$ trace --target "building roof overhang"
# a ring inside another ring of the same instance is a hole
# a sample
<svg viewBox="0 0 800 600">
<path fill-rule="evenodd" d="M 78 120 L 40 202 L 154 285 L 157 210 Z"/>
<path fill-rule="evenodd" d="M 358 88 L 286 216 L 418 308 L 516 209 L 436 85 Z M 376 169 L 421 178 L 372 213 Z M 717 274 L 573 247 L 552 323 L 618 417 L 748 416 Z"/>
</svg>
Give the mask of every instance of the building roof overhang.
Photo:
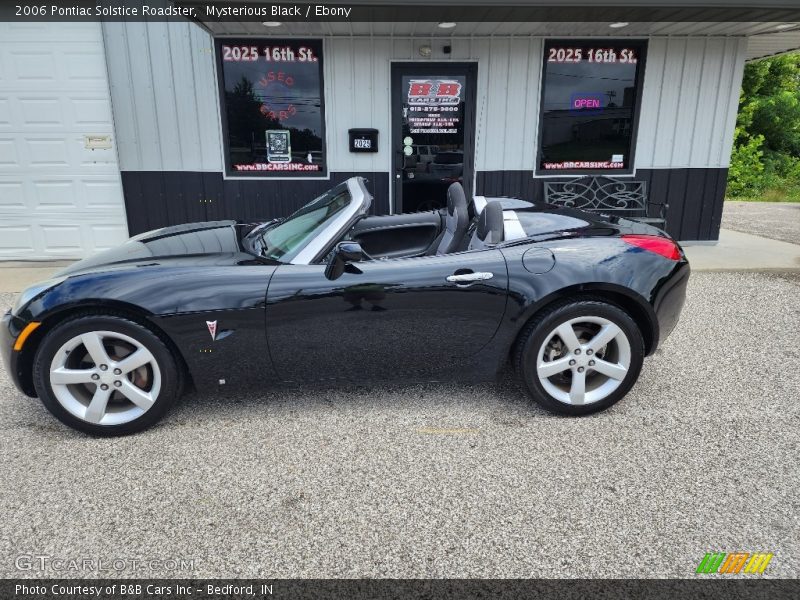
<svg viewBox="0 0 800 600">
<path fill-rule="evenodd" d="M 350 7 L 353 11 L 348 16 L 315 17 L 312 11 L 319 3 L 308 0 L 297 0 L 295 4 L 309 7 L 308 17 L 267 17 L 230 15 L 219 18 L 205 14 L 207 2 L 192 0 L 175 0 L 178 6 L 196 6 L 199 22 L 214 35 L 257 35 L 291 37 L 315 36 L 445 38 L 503 36 L 594 37 L 704 36 L 740 36 L 749 38 L 747 56 L 749 60 L 800 49 L 800 0 L 762 0 L 756 5 L 750 0 L 607 0 L 600 2 L 585 0 L 501 0 L 355 0 L 326 2 L 325 7 Z M 270 0 L 241 2 L 225 1 L 224 6 L 254 7 L 274 5 Z M 440 29 L 437 24 L 446 21 L 458 23 L 453 29 Z M 267 28 L 262 21 L 280 21 L 280 26 Z M 626 26 L 619 28 L 610 27 L 615 22 L 628 22 Z"/>
</svg>

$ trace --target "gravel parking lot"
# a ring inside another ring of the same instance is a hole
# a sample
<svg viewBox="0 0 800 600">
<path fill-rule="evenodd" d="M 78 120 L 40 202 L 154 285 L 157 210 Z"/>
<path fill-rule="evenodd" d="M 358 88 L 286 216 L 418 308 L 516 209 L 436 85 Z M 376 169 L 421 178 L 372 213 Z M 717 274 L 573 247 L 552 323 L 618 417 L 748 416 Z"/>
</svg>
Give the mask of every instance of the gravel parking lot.
<svg viewBox="0 0 800 600">
<path fill-rule="evenodd" d="M 722 228 L 797 244 L 800 244 L 800 203 L 783 202 L 779 203 L 751 202 L 726 200 L 723 207 Z"/>
<path fill-rule="evenodd" d="M 19 395 L 0 370 L 0 468 L 4 485 L 0 501 L 0 576 L 85 576 L 83 572 L 17 571 L 14 559 L 24 553 L 66 558 L 195 559 L 193 572 L 138 572 L 147 576 L 246 577 L 691 577 L 706 551 L 767 551 L 775 554 L 765 576 L 800 577 L 800 470 L 797 463 L 800 435 L 800 352 L 798 346 L 800 274 L 696 273 L 680 327 L 657 354 L 647 360 L 640 381 L 628 397 L 606 414 L 580 419 L 554 417 L 531 405 L 512 384 L 401 386 L 265 391 L 261 396 L 188 396 L 159 426 L 141 435 L 118 439 L 92 439 L 61 426 L 38 402 Z M 11 302 L 8 294 L 0 296 L 0 306 Z"/>
</svg>

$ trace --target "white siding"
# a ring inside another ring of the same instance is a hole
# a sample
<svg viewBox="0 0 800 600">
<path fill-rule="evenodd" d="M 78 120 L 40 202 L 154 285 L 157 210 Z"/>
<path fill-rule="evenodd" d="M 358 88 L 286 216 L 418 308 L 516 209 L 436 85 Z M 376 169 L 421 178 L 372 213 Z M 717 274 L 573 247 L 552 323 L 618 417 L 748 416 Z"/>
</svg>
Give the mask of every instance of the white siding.
<svg viewBox="0 0 800 600">
<path fill-rule="evenodd" d="M 476 170 L 533 171 L 537 148 L 543 37 L 522 36 L 452 37 L 325 37 L 324 63 L 328 165 L 330 171 L 362 172 L 391 171 L 390 71 L 392 61 L 474 61 L 479 64 L 476 115 Z M 104 23 L 104 27 L 122 170 L 163 170 L 222 171 L 219 104 L 211 36 L 193 23 Z M 744 37 L 675 37 L 650 37 L 635 160 L 635 168 L 714 168 L 728 165 L 747 41 Z M 375 127 L 381 132 L 378 154 L 348 153 L 347 130 L 352 127 Z M 420 57 L 419 46 L 431 46 L 432 54 L 427 60 Z M 445 45 L 453 47 L 449 55 L 442 52 Z"/>
<path fill-rule="evenodd" d="M 390 74 L 392 61 L 421 61 L 418 50 L 423 45 L 431 46 L 433 53 L 425 62 L 478 62 L 478 75 L 476 117 L 476 170 L 528 170 L 533 165 L 539 97 L 539 77 L 542 41 L 532 37 L 459 39 L 435 38 L 404 39 L 380 38 L 327 38 L 325 49 L 325 82 L 329 168 L 333 171 L 386 171 L 390 169 L 391 153 Z M 380 131 L 379 152 L 374 154 L 347 153 L 347 130 L 352 127 L 374 127 Z M 446 55 L 441 51 L 445 45 L 452 45 L 452 54 Z"/>
<path fill-rule="evenodd" d="M 218 92 L 214 71 L 213 39 L 201 27 L 189 22 L 155 22 L 105 22 L 103 27 L 118 143 L 121 170 L 165 171 L 170 170 L 201 171 L 222 171 Z"/>
<path fill-rule="evenodd" d="M 649 43 L 635 162 L 637 168 L 716 168 L 728 166 L 732 144 L 747 43 L 746 38 L 732 37 L 659 38 L 651 38 Z"/>
<path fill-rule="evenodd" d="M 6 23 L 0 23 L 0 259 L 31 259 L 78 258 L 116 245 L 128 237 L 116 152 L 113 147 L 113 125 L 101 30 L 98 23 Z M 84 139 L 85 135 L 110 137 L 112 141 L 111 149 L 86 149 Z"/>
</svg>

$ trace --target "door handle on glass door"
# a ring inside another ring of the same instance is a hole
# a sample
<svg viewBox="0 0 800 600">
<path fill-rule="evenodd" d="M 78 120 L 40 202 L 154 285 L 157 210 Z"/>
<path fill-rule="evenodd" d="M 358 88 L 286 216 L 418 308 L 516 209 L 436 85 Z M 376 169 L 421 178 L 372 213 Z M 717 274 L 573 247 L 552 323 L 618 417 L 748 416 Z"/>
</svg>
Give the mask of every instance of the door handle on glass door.
<svg viewBox="0 0 800 600">
<path fill-rule="evenodd" d="M 468 283 L 487 280 L 493 278 L 493 273 L 489 272 L 476 272 L 472 273 L 456 274 L 447 277 L 446 280 L 452 283 Z"/>
</svg>

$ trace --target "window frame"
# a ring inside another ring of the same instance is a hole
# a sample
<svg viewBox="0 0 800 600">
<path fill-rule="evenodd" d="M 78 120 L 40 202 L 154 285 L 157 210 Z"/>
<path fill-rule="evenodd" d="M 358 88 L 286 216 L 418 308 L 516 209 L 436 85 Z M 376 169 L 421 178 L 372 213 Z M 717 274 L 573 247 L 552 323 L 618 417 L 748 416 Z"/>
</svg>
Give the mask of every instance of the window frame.
<svg viewBox="0 0 800 600">
<path fill-rule="evenodd" d="M 645 38 L 631 38 L 604 37 L 600 38 L 581 38 L 577 39 L 563 38 L 544 38 L 542 46 L 542 63 L 540 81 L 539 104 L 538 115 L 539 119 L 537 132 L 535 160 L 533 171 L 534 177 L 559 177 L 581 175 L 598 176 L 631 175 L 635 174 L 636 168 L 635 161 L 642 99 L 644 87 L 644 78 L 649 40 Z M 631 135 L 629 167 L 625 169 L 567 169 L 549 170 L 541 168 L 542 145 L 544 124 L 544 107 L 549 46 L 560 44 L 583 48 L 600 45 L 604 43 L 627 46 L 637 49 L 639 55 L 634 86 L 636 91 L 631 128 Z"/>
<path fill-rule="evenodd" d="M 330 180 L 330 170 L 328 164 L 328 154 L 324 67 L 326 49 L 324 38 L 302 38 L 237 35 L 214 36 L 214 63 L 216 68 L 217 88 L 221 130 L 221 149 L 223 156 L 224 179 L 311 180 Z M 265 171 L 238 171 L 232 168 L 229 132 L 225 94 L 225 83 L 221 45 L 273 45 L 286 44 L 299 45 L 311 43 L 319 48 L 318 72 L 319 78 L 321 133 L 322 146 L 321 151 L 324 158 L 324 168 L 317 172 Z"/>
</svg>

